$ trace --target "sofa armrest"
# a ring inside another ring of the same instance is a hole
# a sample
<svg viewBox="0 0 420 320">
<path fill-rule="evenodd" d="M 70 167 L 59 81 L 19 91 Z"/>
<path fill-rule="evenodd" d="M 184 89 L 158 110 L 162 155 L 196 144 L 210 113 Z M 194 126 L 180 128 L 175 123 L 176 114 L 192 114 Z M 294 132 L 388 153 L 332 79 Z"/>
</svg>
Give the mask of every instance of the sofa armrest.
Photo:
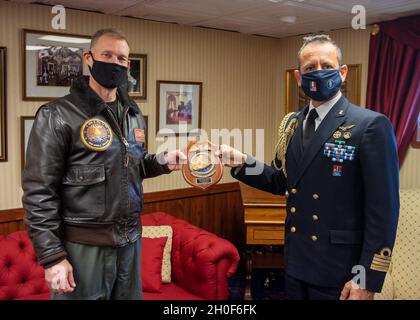
<svg viewBox="0 0 420 320">
<path fill-rule="evenodd" d="M 223 300 L 228 298 L 228 278 L 234 274 L 238 266 L 240 258 L 237 250 L 232 243 L 213 234 L 192 225 L 182 220 L 177 220 L 172 225 L 174 233 L 171 259 L 172 261 L 172 273 L 173 281 L 194 294 L 208 300 Z"/>
</svg>

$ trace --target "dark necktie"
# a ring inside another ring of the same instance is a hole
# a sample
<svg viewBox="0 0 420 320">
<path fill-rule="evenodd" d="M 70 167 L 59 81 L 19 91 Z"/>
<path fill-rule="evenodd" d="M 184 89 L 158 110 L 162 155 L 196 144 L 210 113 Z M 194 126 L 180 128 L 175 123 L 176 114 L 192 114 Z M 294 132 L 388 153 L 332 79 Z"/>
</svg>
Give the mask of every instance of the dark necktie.
<svg viewBox="0 0 420 320">
<path fill-rule="evenodd" d="M 315 120 L 318 116 L 318 114 L 315 108 L 310 111 L 306 121 L 303 136 L 303 144 L 305 151 L 314 134 L 315 130 Z"/>
</svg>

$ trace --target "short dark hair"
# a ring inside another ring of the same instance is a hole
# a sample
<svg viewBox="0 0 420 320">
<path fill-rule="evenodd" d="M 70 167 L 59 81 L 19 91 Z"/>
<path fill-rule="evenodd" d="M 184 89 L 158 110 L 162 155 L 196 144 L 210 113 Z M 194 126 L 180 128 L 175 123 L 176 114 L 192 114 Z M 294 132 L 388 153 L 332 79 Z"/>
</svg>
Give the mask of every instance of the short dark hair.
<svg viewBox="0 0 420 320">
<path fill-rule="evenodd" d="M 95 46 L 97 42 L 102 36 L 106 36 L 119 40 L 124 40 L 127 44 L 129 47 L 129 43 L 126 37 L 120 30 L 113 28 L 104 28 L 106 29 L 101 29 L 95 32 L 91 39 L 90 48 L 91 49 Z"/>
<path fill-rule="evenodd" d="M 297 61 L 298 63 L 298 69 L 300 69 L 300 60 L 301 54 L 305 47 L 311 43 L 316 43 L 314 42 L 321 43 L 331 43 L 336 49 L 339 65 L 342 65 L 342 54 L 341 50 L 335 42 L 331 39 L 329 35 L 323 34 L 319 34 L 317 35 L 313 35 L 305 36 L 303 39 L 303 44 L 298 53 Z"/>
</svg>

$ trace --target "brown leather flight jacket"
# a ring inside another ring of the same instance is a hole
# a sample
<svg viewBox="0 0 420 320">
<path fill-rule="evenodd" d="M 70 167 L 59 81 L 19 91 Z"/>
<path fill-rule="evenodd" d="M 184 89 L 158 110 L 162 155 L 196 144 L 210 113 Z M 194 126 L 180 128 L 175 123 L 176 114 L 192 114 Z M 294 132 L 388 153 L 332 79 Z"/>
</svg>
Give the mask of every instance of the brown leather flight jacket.
<svg viewBox="0 0 420 320">
<path fill-rule="evenodd" d="M 142 179 L 170 172 L 167 165 L 161 165 L 164 154 L 156 155 L 148 154 L 144 146 L 145 121 L 137 105 L 128 95 L 126 86 L 118 87 L 118 97 L 124 108 L 120 124 L 107 104 L 90 88 L 85 79 L 81 78 L 74 82 L 68 95 L 41 106 L 37 113 L 29 139 L 25 167 L 22 178 L 22 185 L 24 193 L 22 200 L 25 211 L 24 222 L 28 229 L 39 263 L 47 268 L 64 259 L 67 255 L 63 242 L 68 241 L 91 245 L 120 247 L 137 240 L 141 234 L 140 213 L 143 207 Z"/>
</svg>

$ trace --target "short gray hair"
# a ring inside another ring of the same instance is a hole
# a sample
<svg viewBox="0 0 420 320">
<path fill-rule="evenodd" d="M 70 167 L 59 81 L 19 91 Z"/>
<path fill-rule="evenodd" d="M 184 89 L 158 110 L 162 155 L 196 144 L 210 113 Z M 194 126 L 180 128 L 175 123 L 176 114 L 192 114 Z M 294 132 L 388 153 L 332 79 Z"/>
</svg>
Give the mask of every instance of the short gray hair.
<svg viewBox="0 0 420 320">
<path fill-rule="evenodd" d="M 317 35 L 313 35 L 305 36 L 303 39 L 303 44 L 298 53 L 297 61 L 298 63 L 298 68 L 300 71 L 300 62 L 301 54 L 305 47 L 310 44 L 313 43 L 330 43 L 336 48 L 337 58 L 340 66 L 341 64 L 342 66 L 342 52 L 341 50 L 335 42 L 331 39 L 329 35 L 323 34 L 319 34 Z"/>
<path fill-rule="evenodd" d="M 129 45 L 128 41 L 126 37 L 120 30 L 113 28 L 104 28 L 106 29 L 101 29 L 95 32 L 91 39 L 90 48 L 91 49 L 95 46 L 99 39 L 103 36 L 107 36 L 114 39 L 119 40 L 123 40 L 127 43 L 128 47 Z"/>
</svg>

